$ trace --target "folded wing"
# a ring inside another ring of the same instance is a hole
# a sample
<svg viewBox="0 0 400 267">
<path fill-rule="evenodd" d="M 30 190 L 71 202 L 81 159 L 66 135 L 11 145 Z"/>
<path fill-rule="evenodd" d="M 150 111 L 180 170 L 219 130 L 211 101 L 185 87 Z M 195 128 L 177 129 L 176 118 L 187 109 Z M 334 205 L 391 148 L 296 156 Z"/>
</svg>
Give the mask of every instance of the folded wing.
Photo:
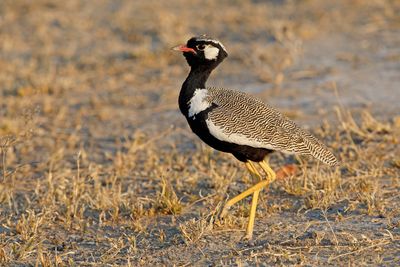
<svg viewBox="0 0 400 267">
<path fill-rule="evenodd" d="M 208 117 L 206 121 L 210 133 L 218 139 L 223 141 L 260 148 L 264 148 L 279 151 L 286 153 L 293 153 L 307 155 L 311 155 L 325 163 L 331 165 L 337 165 L 337 160 L 324 144 L 311 134 L 297 126 L 295 123 L 267 104 L 245 93 L 236 91 L 219 88 L 208 88 L 208 93 L 206 100 L 211 103 L 215 103 L 217 107 L 208 113 Z"/>
</svg>

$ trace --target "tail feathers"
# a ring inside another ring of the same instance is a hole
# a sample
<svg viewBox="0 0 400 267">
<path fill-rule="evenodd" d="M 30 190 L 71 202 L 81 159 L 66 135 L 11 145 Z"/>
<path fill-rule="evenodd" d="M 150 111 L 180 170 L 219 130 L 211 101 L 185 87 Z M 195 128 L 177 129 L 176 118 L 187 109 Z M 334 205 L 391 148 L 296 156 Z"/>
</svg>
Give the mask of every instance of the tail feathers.
<svg viewBox="0 0 400 267">
<path fill-rule="evenodd" d="M 307 134 L 307 139 L 306 137 L 305 143 L 311 155 L 322 162 L 331 166 L 335 166 L 339 165 L 339 161 L 338 160 L 335 156 L 324 144 L 311 134 Z"/>
</svg>

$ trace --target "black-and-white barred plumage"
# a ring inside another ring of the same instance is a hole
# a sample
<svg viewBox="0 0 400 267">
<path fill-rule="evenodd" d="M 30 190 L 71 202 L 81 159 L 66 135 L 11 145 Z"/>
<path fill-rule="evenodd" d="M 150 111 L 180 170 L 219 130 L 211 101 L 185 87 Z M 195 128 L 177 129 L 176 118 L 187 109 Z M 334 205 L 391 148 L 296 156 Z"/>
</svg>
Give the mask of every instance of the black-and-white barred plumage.
<svg viewBox="0 0 400 267">
<path fill-rule="evenodd" d="M 283 152 L 310 155 L 329 165 L 333 166 L 338 164 L 336 157 L 330 152 L 326 146 L 310 133 L 299 127 L 292 121 L 282 114 L 276 109 L 256 98 L 243 92 L 219 88 L 209 87 L 211 88 L 197 89 L 195 94 L 189 103 L 190 108 L 188 116 L 195 120 L 198 113 L 213 105 L 216 106 L 208 114 L 206 122 L 210 133 L 219 140 L 253 147 L 270 149 Z"/>
</svg>

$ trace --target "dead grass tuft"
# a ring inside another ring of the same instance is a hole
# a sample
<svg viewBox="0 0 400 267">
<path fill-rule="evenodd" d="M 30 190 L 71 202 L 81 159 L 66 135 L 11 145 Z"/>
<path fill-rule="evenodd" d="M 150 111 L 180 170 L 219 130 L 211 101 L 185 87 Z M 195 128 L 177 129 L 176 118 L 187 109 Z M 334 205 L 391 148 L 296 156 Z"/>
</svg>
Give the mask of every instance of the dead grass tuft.
<svg viewBox="0 0 400 267">
<path fill-rule="evenodd" d="M 162 214 L 166 214 L 177 215 L 181 212 L 182 208 L 182 206 L 181 202 L 178 198 L 171 184 L 167 182 L 164 178 L 162 178 L 161 183 L 161 191 L 158 195 L 155 204 L 155 209 Z"/>
</svg>

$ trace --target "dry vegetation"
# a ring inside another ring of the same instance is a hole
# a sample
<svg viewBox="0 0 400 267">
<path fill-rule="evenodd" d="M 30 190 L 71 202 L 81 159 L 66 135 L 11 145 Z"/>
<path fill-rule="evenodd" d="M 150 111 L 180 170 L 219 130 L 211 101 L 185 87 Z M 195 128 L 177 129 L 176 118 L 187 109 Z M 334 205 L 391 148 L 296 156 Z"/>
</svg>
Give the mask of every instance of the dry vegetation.
<svg viewBox="0 0 400 267">
<path fill-rule="evenodd" d="M 0 0 L 0 262 L 4 265 L 72 266 L 127 265 L 220 265 L 224 266 L 261 265 L 381 265 L 394 266 L 400 264 L 400 120 L 398 109 L 399 93 L 385 86 L 399 87 L 400 48 L 400 7 L 398 1 L 274 1 L 264 4 L 260 1 L 96 1 Z M 216 152 L 203 145 L 189 130 L 177 107 L 177 95 L 188 68 L 181 56 L 170 52 L 169 48 L 197 33 L 207 33 L 223 40 L 231 55 L 214 75 L 212 83 L 238 89 L 249 84 L 256 86 L 246 88 L 278 107 L 303 125 L 312 125 L 312 131 L 331 147 L 343 163 L 340 167 L 330 168 L 308 158 L 287 157 L 277 153 L 272 158 L 272 166 L 277 170 L 285 164 L 296 164 L 298 170 L 283 176 L 262 195 L 255 226 L 255 241 L 241 241 L 249 210 L 249 199 L 235 206 L 223 223 L 217 215 L 224 201 L 252 184 L 244 167 L 229 155 Z M 388 102 L 367 102 L 338 79 L 374 66 L 382 67 L 388 76 L 381 76 L 379 96 L 386 92 Z M 340 47 L 333 52 L 318 44 L 335 44 Z M 334 58 L 329 68 L 320 61 Z M 310 62 L 313 54 L 321 56 Z"/>
</svg>

